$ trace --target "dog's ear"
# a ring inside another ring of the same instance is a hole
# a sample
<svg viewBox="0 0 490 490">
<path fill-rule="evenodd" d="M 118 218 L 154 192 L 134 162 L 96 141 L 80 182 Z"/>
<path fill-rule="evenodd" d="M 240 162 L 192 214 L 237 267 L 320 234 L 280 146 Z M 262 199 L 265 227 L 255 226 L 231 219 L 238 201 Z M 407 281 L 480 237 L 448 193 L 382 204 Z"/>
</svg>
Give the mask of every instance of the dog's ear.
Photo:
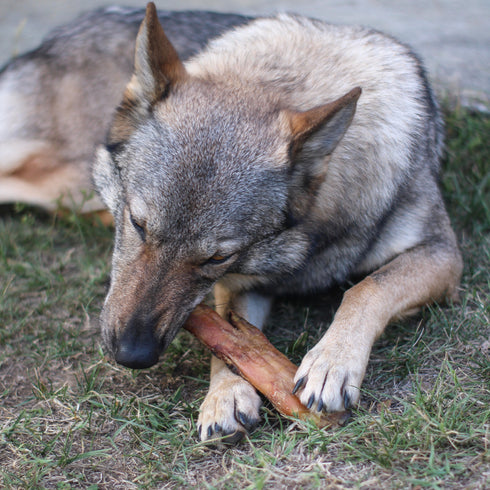
<svg viewBox="0 0 490 490">
<path fill-rule="evenodd" d="M 175 49 L 165 34 L 159 21 L 155 4 L 152 2 L 147 5 L 145 17 L 140 27 L 136 41 L 134 69 L 134 82 L 131 87 L 138 97 L 143 99 L 151 104 L 161 99 L 169 90 L 171 86 L 186 78 L 186 71 Z"/>
<path fill-rule="evenodd" d="M 316 192 L 324 181 L 328 167 L 326 159 L 335 149 L 347 130 L 354 116 L 357 102 L 361 93 L 361 88 L 355 88 L 342 97 L 332 102 L 304 112 L 296 112 L 289 110 L 283 110 L 281 116 L 287 120 L 285 126 L 290 143 L 291 172 L 290 177 L 290 191 L 288 209 L 288 215 L 292 223 L 299 220 L 306 215 L 311 204 L 315 198 Z"/>
<path fill-rule="evenodd" d="M 115 216 L 122 192 L 122 188 L 120 180 L 119 172 L 113 161 L 109 152 L 102 144 L 96 149 L 95 158 L 92 167 L 92 177 L 93 183 L 102 200 L 112 214 Z"/>
<path fill-rule="evenodd" d="M 298 159 L 318 160 L 327 156 L 332 153 L 347 130 L 353 118 L 358 100 L 361 94 L 361 87 L 356 87 L 340 98 L 332 102 L 304 112 L 284 111 L 288 120 L 291 137 L 291 153 L 293 160 Z"/>
<path fill-rule="evenodd" d="M 170 91 L 172 87 L 187 78 L 187 72 L 174 47 L 168 39 L 159 21 L 155 5 L 151 2 L 147 5 L 145 17 L 140 27 L 136 40 L 133 76 L 127 86 L 121 103 L 116 112 L 109 136 L 109 144 L 115 144 L 126 140 L 140 121 L 146 116 L 153 105 L 164 98 Z"/>
</svg>

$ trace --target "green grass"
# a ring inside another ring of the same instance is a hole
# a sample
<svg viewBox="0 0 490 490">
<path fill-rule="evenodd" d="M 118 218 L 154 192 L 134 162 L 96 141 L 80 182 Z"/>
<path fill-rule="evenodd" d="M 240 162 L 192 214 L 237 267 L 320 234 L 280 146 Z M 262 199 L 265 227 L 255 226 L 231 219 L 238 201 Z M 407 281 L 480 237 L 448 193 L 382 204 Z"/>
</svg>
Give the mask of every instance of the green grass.
<svg viewBox="0 0 490 490">
<path fill-rule="evenodd" d="M 465 264 L 461 305 L 428 307 L 418 317 L 392 325 L 374 347 L 365 381 L 362 403 L 347 427 L 326 431 L 280 418 L 267 403 L 262 409 L 263 422 L 243 443 L 234 448 L 212 448 L 198 442 L 196 431 L 198 409 L 207 388 L 209 354 L 186 331 L 178 335 L 159 365 L 149 370 L 134 372 L 114 365 L 103 356 L 96 318 L 106 291 L 113 231 L 73 215 L 60 219 L 23 207 L 4 208 L 0 217 L 0 477 L 0 487 L 9 488 L 221 488 L 482 488 L 490 486 L 490 325 L 490 117 L 462 110 L 447 112 L 448 154 L 443 167 L 442 186 L 463 251 Z M 339 297 L 338 291 L 333 301 L 325 297 L 283 301 L 275 306 L 268 333 L 276 345 L 297 363 L 327 327 Z"/>
</svg>

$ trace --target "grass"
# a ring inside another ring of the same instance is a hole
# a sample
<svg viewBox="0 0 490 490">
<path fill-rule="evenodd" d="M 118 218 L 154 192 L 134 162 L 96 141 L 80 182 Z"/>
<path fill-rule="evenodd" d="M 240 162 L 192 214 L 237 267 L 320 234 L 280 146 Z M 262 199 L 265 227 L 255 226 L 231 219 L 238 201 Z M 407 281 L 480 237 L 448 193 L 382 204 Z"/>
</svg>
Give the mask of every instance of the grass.
<svg viewBox="0 0 490 490">
<path fill-rule="evenodd" d="M 110 363 L 102 353 L 96 319 L 106 290 L 113 231 L 73 215 L 59 219 L 25 207 L 4 208 L 0 217 L 0 485 L 4 488 L 107 489 L 160 488 L 484 488 L 490 486 L 490 361 L 490 148 L 490 116 L 458 109 L 447 113 L 448 149 L 441 182 L 465 259 L 461 305 L 428 307 L 418 317 L 393 325 L 375 345 L 366 377 L 362 402 L 348 426 L 331 432 L 280 418 L 267 403 L 262 409 L 263 423 L 236 448 L 211 448 L 197 441 L 196 424 L 198 409 L 207 388 L 209 355 L 187 332 L 180 333 L 159 365 L 149 370 L 133 372 Z M 276 345 L 297 362 L 317 340 L 330 321 L 338 295 L 331 302 L 327 297 L 282 301 L 275 308 L 268 333 Z"/>
</svg>

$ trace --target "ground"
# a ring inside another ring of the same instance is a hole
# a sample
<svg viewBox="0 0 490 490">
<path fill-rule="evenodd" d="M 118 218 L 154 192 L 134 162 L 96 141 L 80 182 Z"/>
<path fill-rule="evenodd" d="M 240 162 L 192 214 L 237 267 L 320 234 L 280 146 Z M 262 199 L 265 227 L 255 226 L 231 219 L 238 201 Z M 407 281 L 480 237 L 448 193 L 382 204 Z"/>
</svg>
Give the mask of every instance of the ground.
<svg viewBox="0 0 490 490">
<path fill-rule="evenodd" d="M 158 366 L 144 371 L 129 371 L 106 359 L 100 343 L 97 318 L 107 286 L 113 230 L 73 214 L 55 217 L 19 205 L 0 209 L 0 371 L 0 485 L 5 488 L 74 488 L 111 489 L 195 487 L 202 488 L 484 488 L 490 487 L 490 357 L 490 151 L 488 147 L 490 116 L 454 108 L 446 110 L 448 149 L 443 168 L 442 187 L 463 252 L 465 265 L 460 304 L 433 306 L 412 319 L 391 326 L 375 346 L 368 369 L 361 405 L 344 429 L 323 430 L 279 417 L 270 405 L 264 404 L 261 425 L 237 447 L 210 447 L 198 441 L 196 427 L 198 408 L 208 385 L 208 352 L 186 332 L 180 333 Z M 297 363 L 327 327 L 342 291 L 311 298 L 282 300 L 276 305 L 266 332 L 275 345 Z"/>
</svg>

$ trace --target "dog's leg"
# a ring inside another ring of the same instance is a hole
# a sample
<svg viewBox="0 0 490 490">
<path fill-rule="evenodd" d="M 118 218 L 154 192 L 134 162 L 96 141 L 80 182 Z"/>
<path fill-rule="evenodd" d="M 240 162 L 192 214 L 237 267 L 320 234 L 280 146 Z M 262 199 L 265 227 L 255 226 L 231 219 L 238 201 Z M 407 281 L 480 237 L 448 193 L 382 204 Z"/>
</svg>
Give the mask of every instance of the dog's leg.
<svg viewBox="0 0 490 490">
<path fill-rule="evenodd" d="M 239 440 L 259 422 L 259 411 L 261 404 L 261 399 L 253 387 L 240 376 L 231 372 L 224 362 L 213 356 L 211 362 L 211 373 L 209 390 L 201 406 L 198 422 L 198 428 L 202 441 L 219 438 L 228 443 L 235 443 Z M 271 299 L 255 293 L 245 293 L 235 296 L 222 286 L 218 284 L 215 288 L 216 309 L 221 316 L 225 317 L 228 311 L 232 309 L 259 328 L 262 328 L 270 310 Z"/>
<path fill-rule="evenodd" d="M 306 354 L 295 376 L 295 392 L 301 392 L 300 397 L 302 403 L 317 410 L 338 411 L 358 403 L 360 395 L 360 389 L 373 343 L 391 320 L 414 312 L 424 305 L 447 298 L 457 299 L 457 291 L 462 269 L 462 261 L 456 246 L 441 245 L 440 247 L 430 246 L 420 246 L 402 254 L 347 291 L 330 327 L 318 344 Z"/>
<path fill-rule="evenodd" d="M 93 210 L 105 209 L 98 199 L 87 199 L 92 187 L 88 172 L 90 162 L 79 159 L 66 160 L 60 156 L 60 148 L 50 141 L 38 140 L 24 140 L 11 138 L 12 140 L 0 141 L 0 204 L 20 202 L 41 207 L 50 211 L 54 211 L 61 205 L 67 208 L 74 208 L 80 212 L 89 212 Z"/>
<path fill-rule="evenodd" d="M 68 162 L 63 161 L 48 153 L 42 154 L 33 155 L 19 163 L 18 168 L 2 174 L 1 171 L 6 169 L 6 164 L 0 171 L 0 204 L 20 202 L 41 207 L 49 211 L 56 211 L 60 206 L 82 213 L 87 213 L 104 210 L 105 206 L 100 201 L 98 197 L 92 195 L 90 179 L 84 170 L 89 168 L 90 164 L 84 161 Z M 104 219 L 108 223 L 112 220 Z"/>
</svg>

